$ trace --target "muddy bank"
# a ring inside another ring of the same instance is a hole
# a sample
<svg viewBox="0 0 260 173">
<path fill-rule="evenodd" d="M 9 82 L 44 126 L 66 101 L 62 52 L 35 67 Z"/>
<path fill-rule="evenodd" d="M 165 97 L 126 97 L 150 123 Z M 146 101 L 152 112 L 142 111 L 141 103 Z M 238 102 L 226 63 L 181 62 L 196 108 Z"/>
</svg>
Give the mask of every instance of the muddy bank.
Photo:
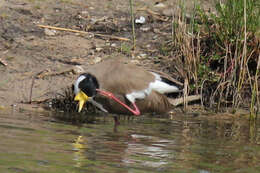
<svg viewBox="0 0 260 173">
<path fill-rule="evenodd" d="M 144 16 L 147 20 L 145 24 L 136 26 L 136 36 L 137 42 L 135 51 L 133 53 L 131 42 L 114 39 L 110 39 L 109 37 L 95 36 L 95 34 L 101 34 L 129 39 L 131 39 L 131 25 L 128 1 L 113 0 L 108 2 L 81 0 L 72 1 L 56 0 L 46 0 L 42 1 L 38 0 L 10 0 L 10 1 L 0 1 L 0 76 L 0 106 L 4 109 L 14 106 L 29 107 L 20 103 L 32 101 L 40 102 L 54 97 L 57 93 L 62 92 L 63 88 L 70 87 L 73 82 L 80 72 L 84 71 L 87 65 L 94 64 L 109 58 L 125 58 L 125 60 L 135 64 L 163 71 L 169 74 L 183 83 L 183 77 L 172 67 L 179 64 L 173 56 L 170 60 L 163 54 L 167 53 L 167 47 L 161 44 L 167 42 L 171 28 L 166 21 L 179 12 L 178 1 L 139 1 L 134 4 L 136 17 Z M 89 32 L 89 34 L 83 34 L 49 29 L 38 27 L 38 24 L 59 27 Z M 204 1 L 201 5 L 204 9 L 214 11 L 214 6 L 212 1 Z M 187 4 L 187 15 L 189 15 L 189 10 L 193 9 L 193 4 Z"/>
</svg>

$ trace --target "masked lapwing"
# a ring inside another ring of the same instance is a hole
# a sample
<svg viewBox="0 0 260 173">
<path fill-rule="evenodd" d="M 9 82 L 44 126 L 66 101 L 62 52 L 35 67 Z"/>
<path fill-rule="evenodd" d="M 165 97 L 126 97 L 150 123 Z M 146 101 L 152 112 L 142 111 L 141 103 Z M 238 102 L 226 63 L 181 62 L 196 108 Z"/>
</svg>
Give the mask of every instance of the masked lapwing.
<svg viewBox="0 0 260 173">
<path fill-rule="evenodd" d="M 76 80 L 74 84 L 75 101 L 78 101 L 78 111 L 80 112 L 87 101 L 91 103 L 104 112 L 119 114 L 129 114 L 138 115 L 149 112 L 161 114 L 166 113 L 171 109 L 171 105 L 166 95 L 166 94 L 180 92 L 182 87 L 180 83 L 175 83 L 164 78 L 160 73 L 152 72 L 143 68 L 130 63 L 124 63 L 118 60 L 111 59 L 88 67 L 85 73 L 81 74 Z"/>
</svg>

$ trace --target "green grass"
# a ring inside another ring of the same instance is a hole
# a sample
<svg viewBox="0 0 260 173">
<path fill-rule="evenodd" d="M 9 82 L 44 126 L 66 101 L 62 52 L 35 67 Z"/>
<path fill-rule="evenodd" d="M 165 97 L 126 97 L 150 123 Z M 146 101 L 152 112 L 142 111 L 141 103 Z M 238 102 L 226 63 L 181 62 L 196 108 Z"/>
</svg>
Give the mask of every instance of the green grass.
<svg viewBox="0 0 260 173">
<path fill-rule="evenodd" d="M 260 6 L 259 1 L 253 0 L 228 0 L 223 3 L 219 1 L 215 4 L 216 13 L 204 11 L 197 2 L 194 5 L 189 23 L 186 22 L 185 14 L 186 10 L 185 3 L 180 4 L 182 10 L 179 16 L 180 21 L 174 20 L 172 23 L 172 33 L 173 47 L 162 43 L 159 51 L 164 56 L 169 56 L 176 55 L 175 64 L 182 64 L 184 72 L 182 78 L 187 78 L 189 82 L 189 93 L 198 93 L 205 90 L 207 95 L 205 95 L 208 104 L 219 109 L 222 107 L 231 106 L 236 110 L 241 105 L 249 107 L 251 101 L 251 110 L 256 114 L 255 106 L 259 106 L 259 99 L 257 95 L 259 88 L 255 81 L 259 80 L 258 77 L 259 66 L 257 67 L 259 57 L 257 51 L 259 50 Z M 244 96 L 247 91 L 251 94 L 245 101 Z M 208 86 L 202 86 L 206 82 Z M 247 88 L 251 88 L 249 92 Z"/>
</svg>

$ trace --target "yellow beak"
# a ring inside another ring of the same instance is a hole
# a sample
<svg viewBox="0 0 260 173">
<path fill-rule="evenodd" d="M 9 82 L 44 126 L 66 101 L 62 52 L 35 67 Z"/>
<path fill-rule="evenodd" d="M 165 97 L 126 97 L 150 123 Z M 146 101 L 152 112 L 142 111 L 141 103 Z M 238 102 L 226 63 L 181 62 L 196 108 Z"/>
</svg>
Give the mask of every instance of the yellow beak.
<svg viewBox="0 0 260 173">
<path fill-rule="evenodd" d="M 83 92 L 82 91 L 78 92 L 79 93 L 75 96 L 74 100 L 76 101 L 79 101 L 78 106 L 78 112 L 80 112 L 82 110 L 83 106 L 88 99 L 88 96 Z"/>
</svg>

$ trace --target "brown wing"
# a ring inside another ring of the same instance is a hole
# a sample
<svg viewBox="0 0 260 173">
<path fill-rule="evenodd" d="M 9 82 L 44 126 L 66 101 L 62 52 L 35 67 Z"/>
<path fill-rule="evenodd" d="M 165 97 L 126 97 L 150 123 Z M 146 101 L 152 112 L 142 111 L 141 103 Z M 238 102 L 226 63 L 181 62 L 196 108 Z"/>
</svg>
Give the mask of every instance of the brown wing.
<svg viewBox="0 0 260 173">
<path fill-rule="evenodd" d="M 100 84 L 100 88 L 111 92 L 115 95 L 122 101 L 131 106 L 129 102 L 125 97 L 125 95 L 134 91 L 139 91 L 145 89 L 149 86 L 149 83 L 154 81 L 155 77 L 149 72 L 141 68 L 134 65 L 128 64 L 123 63 L 117 60 L 108 60 L 92 66 L 91 65 L 87 71 L 96 76 Z M 170 104 L 166 96 L 159 93 L 153 90 L 145 99 L 137 100 L 136 99 L 136 103 L 142 113 L 150 112 L 163 113 L 167 112 L 170 108 Z M 105 109 L 107 109 L 110 113 L 125 114 L 132 114 L 127 109 L 113 100 L 106 98 L 102 96 L 97 96 L 96 100 L 103 105 Z"/>
<path fill-rule="evenodd" d="M 160 113 L 165 113 L 169 111 L 171 107 L 171 105 L 168 100 L 166 96 L 155 91 L 152 91 L 149 96 L 142 100 L 137 100 L 136 102 L 139 107 L 141 112 L 143 113 L 150 112 Z"/>
<path fill-rule="evenodd" d="M 122 94 L 124 95 L 130 93 L 134 91 L 139 91 L 147 88 L 148 87 L 150 82 L 154 81 L 155 77 L 149 72 L 141 68 L 131 64 L 125 64 L 117 60 L 108 60 L 100 63 L 90 67 L 87 71 L 91 73 L 96 76 L 102 89 L 109 91 L 115 94 Z"/>
<path fill-rule="evenodd" d="M 141 114 L 146 113 L 150 113 L 154 112 L 160 114 L 165 113 L 169 111 L 171 107 L 171 105 L 168 100 L 166 96 L 154 91 L 152 91 L 151 94 L 144 99 L 141 100 L 137 100 L 136 103 L 138 107 L 140 110 Z M 124 107 L 113 100 L 102 96 L 98 96 L 96 99 L 97 101 L 103 105 L 106 110 L 111 113 L 122 114 L 127 114 L 132 115 L 132 113 L 125 108 Z M 117 99 L 118 98 L 126 104 L 130 106 L 131 108 L 131 105 L 127 99 L 122 95 L 116 95 Z"/>
</svg>

